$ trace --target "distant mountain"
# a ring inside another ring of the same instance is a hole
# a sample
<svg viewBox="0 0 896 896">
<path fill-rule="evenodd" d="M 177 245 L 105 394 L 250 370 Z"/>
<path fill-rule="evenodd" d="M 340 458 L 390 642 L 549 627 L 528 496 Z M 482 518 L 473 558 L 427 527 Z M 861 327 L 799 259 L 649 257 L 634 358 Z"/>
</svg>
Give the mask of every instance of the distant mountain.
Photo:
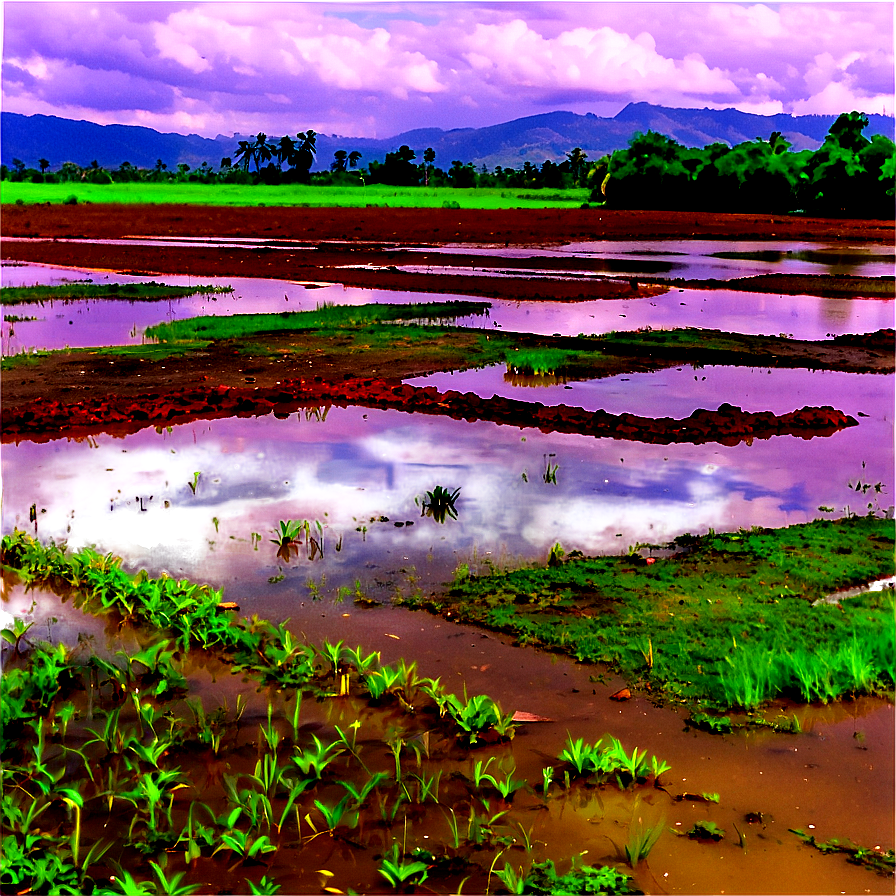
<svg viewBox="0 0 896 896">
<path fill-rule="evenodd" d="M 447 169 L 455 159 L 476 165 L 520 167 L 527 161 L 540 166 L 544 160 L 561 161 L 572 147 L 581 147 L 591 160 L 626 146 L 635 132 L 658 131 L 687 146 L 700 147 L 717 141 L 732 145 L 780 131 L 796 149 L 815 149 L 821 144 L 836 115 L 755 115 L 734 110 L 678 109 L 633 102 L 611 119 L 560 111 L 531 116 L 487 127 L 446 130 L 431 128 L 411 130 L 386 139 L 354 138 L 318 134 L 316 169 L 327 168 L 337 150 L 362 152 L 361 166 L 407 144 L 421 156 L 426 147 L 435 149 L 437 166 Z M 50 170 L 57 170 L 65 160 L 87 167 L 94 159 L 103 167 L 114 168 L 126 160 L 139 168 L 152 168 L 160 158 L 172 170 L 180 163 L 195 168 L 205 161 L 217 169 L 223 157 L 234 157 L 239 140 L 252 135 L 219 136 L 214 139 L 156 131 L 147 127 L 97 124 L 48 116 L 1 112 L 0 117 L 0 162 L 11 166 L 13 157 L 23 160 L 28 167 L 38 167 L 38 158 L 50 160 Z M 871 113 L 865 135 L 882 134 L 894 138 L 894 118 Z M 307 127 L 303 121 L 294 124 L 297 132 Z"/>
</svg>

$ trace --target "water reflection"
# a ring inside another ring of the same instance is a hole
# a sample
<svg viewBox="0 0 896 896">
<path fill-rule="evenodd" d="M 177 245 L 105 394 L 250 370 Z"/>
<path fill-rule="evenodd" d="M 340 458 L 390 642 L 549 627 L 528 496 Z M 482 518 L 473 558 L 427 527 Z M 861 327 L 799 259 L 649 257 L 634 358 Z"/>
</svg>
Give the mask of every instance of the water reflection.
<svg viewBox="0 0 896 896">
<path fill-rule="evenodd" d="M 892 455 L 889 420 L 872 419 L 834 436 L 806 441 L 786 436 L 734 447 L 682 445 L 655 446 L 438 418 L 413 418 L 400 412 L 332 408 L 324 423 L 303 418 L 230 419 L 144 432 L 122 439 L 100 436 L 89 442 L 4 445 L 2 458 L 5 487 L 2 529 L 29 528 L 28 507 L 38 505 L 38 534 L 123 554 L 131 565 L 222 584 L 239 582 L 239 602 L 254 609 L 308 595 L 307 581 L 324 578 L 329 588 L 352 584 L 358 577 L 373 594 L 389 596 L 413 570 L 427 581 L 444 582 L 457 562 L 475 554 L 508 561 L 543 559 L 554 542 L 589 552 L 618 552 L 636 541 L 663 542 L 684 531 L 791 524 L 819 516 L 818 505 L 858 509 L 848 481 L 858 476 L 885 483 L 887 496 L 892 494 Z M 307 520 L 322 523 L 323 557 L 299 556 L 284 564 L 271 541 L 281 520 Z M 456 520 L 447 515 L 443 525 L 420 513 L 423 500 L 436 484 L 459 492 Z M 196 471 L 202 471 L 194 496 L 190 487 Z M 274 588 L 267 581 L 279 575 L 284 580 Z"/>
<path fill-rule="evenodd" d="M 571 303 L 492 301 L 489 317 L 459 318 L 458 326 L 558 335 L 596 334 L 641 328 L 703 327 L 748 334 L 773 335 L 784 333 L 798 339 L 821 339 L 834 334 L 868 332 L 893 325 L 893 301 L 767 295 L 724 290 L 673 290 L 663 295 L 643 299 L 605 300 Z M 427 293 L 359 289 L 330 284 L 318 288 L 289 281 L 240 278 L 199 278 L 192 276 L 164 276 L 155 279 L 173 285 L 209 284 L 234 287 L 233 294 L 201 295 L 166 302 L 133 302 L 118 300 L 86 300 L 5 306 L 2 313 L 39 319 L 2 324 L 2 353 L 8 355 L 27 349 L 49 349 L 142 343 L 144 329 L 153 324 L 201 315 L 315 310 L 323 301 L 344 304 L 429 302 L 435 297 Z M 4 268 L 4 285 L 53 284 L 77 277 L 104 283 L 138 282 L 144 278 L 39 265 Z M 437 298 L 447 300 L 467 298 L 449 293 Z"/>
</svg>

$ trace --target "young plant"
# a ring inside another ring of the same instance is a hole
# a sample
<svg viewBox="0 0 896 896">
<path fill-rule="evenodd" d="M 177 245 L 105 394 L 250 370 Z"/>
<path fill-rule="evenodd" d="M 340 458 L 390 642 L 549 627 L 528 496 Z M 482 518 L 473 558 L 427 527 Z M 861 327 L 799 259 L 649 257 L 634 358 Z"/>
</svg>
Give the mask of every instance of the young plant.
<svg viewBox="0 0 896 896">
<path fill-rule="evenodd" d="M 646 859 L 663 832 L 665 822 L 664 818 L 652 826 L 645 824 L 642 818 L 638 817 L 637 824 L 632 823 L 629 829 L 629 838 L 624 848 L 625 857 L 629 865 L 633 869 Z"/>
<path fill-rule="evenodd" d="M 427 879 L 429 868 L 425 863 L 418 861 L 405 861 L 401 855 L 398 845 L 394 843 L 389 853 L 383 856 L 379 871 L 393 889 L 404 889 L 408 887 L 420 885 Z"/>
</svg>

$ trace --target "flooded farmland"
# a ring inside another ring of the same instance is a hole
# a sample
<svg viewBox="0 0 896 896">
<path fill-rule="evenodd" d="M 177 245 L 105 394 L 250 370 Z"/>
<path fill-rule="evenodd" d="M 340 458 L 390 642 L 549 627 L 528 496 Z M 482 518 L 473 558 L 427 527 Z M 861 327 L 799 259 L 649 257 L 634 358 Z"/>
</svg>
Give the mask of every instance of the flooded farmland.
<svg viewBox="0 0 896 896">
<path fill-rule="evenodd" d="M 191 867 L 216 892 L 245 892 L 243 878 L 283 880 L 283 892 L 392 892 L 380 861 L 396 841 L 430 871 L 419 891 L 463 892 L 509 892 L 511 879 L 492 872 L 550 859 L 558 867 L 611 865 L 633 875 L 633 888 L 662 893 L 892 893 L 892 879 L 813 848 L 792 831 L 886 853 L 894 840 L 894 704 L 883 696 L 801 704 L 780 697 L 764 710 L 763 719 L 788 721 L 790 732 L 749 725 L 715 735 L 689 724 L 686 708 L 653 703 L 642 693 L 612 701 L 626 682 L 602 668 L 392 603 L 412 593 L 441 591 L 463 566 L 475 574 L 548 562 L 555 545 L 587 555 L 641 553 L 653 560 L 677 536 L 786 526 L 866 511 L 866 484 L 883 516 L 892 510 L 894 374 L 724 365 L 683 365 L 585 380 L 556 375 L 519 375 L 506 364 L 405 378 L 410 385 L 620 414 L 679 418 L 726 403 L 754 412 L 830 405 L 859 424 L 814 439 L 785 435 L 726 444 L 655 444 L 355 406 L 308 406 L 286 416 L 240 416 L 148 427 L 132 434 L 4 442 L 2 528 L 122 557 L 124 570 L 205 582 L 239 605 L 238 615 L 282 623 L 303 642 L 357 644 L 392 664 L 404 659 L 454 693 L 489 694 L 506 712 L 522 714 L 514 739 L 461 752 L 423 712 L 399 723 L 398 705 L 372 709 L 356 696 L 305 701 L 302 724 L 322 738 L 361 720 L 369 772 L 400 775 L 398 756 L 417 757 L 418 776 L 441 774 L 444 794 L 431 805 L 411 800 L 389 820 L 359 811 L 361 829 L 327 827 L 326 815 L 306 798 L 296 831 L 251 871 L 220 870 L 208 848 Z M 460 327 L 564 336 L 680 326 L 813 340 L 892 327 L 893 301 L 674 288 L 656 297 L 569 303 L 492 301 L 488 315 L 459 319 Z M 24 350 L 143 344 L 148 325 L 199 315 L 311 310 L 323 303 L 421 302 L 422 294 L 275 280 L 157 275 L 164 283 L 232 285 L 234 293 L 153 303 L 86 299 L 4 307 L 3 355 Z M 893 271 L 891 257 L 868 245 L 826 255 L 809 244 L 675 242 L 603 246 L 601 259 L 631 263 L 619 276 L 643 276 L 647 262 L 661 260 L 675 276 L 745 276 L 772 269 L 877 276 Z M 128 627 L 96 623 L 50 590 L 27 590 L 7 580 L 2 608 L 54 641 L 88 644 L 102 655 L 137 651 L 144 636 Z M 610 778 L 599 786 L 566 786 L 542 773 L 575 738 L 636 746 L 671 767 L 645 784 Z M 248 700 L 245 728 L 232 745 L 234 767 L 249 773 L 258 754 L 268 698 L 286 719 L 291 694 L 195 661 L 185 674 L 207 706 Z M 3 267 L 3 286 L 83 280 L 126 282 L 138 276 L 29 264 Z M 468 787 L 475 765 L 491 762 L 526 784 L 509 797 L 494 788 L 485 799 Z M 209 775 L 204 798 L 227 801 L 214 756 L 182 756 L 189 776 Z M 280 521 L 310 523 L 297 551 L 277 550 Z M 626 846 L 646 827 L 659 836 L 644 861 L 627 861 Z M 439 520 L 425 509 L 436 486 L 455 492 L 451 513 Z M 333 777 L 319 787 L 318 799 L 334 805 L 342 792 Z M 401 726 L 402 747 L 387 749 L 389 729 Z M 573 244 L 561 251 L 581 255 L 594 247 Z M 185 816 L 186 790 L 172 804 Z"/>
</svg>

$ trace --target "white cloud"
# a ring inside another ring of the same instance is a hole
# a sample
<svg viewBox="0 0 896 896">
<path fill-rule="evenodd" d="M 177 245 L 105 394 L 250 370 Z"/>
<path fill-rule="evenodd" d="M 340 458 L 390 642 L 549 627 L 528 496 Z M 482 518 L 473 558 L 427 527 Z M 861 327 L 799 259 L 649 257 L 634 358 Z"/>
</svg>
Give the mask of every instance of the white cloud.
<svg viewBox="0 0 896 896">
<path fill-rule="evenodd" d="M 867 95 L 853 89 L 845 82 L 831 81 L 822 90 L 806 99 L 797 101 L 792 104 L 792 114 L 837 114 L 847 111 L 857 111 L 894 115 L 894 98 L 892 94 Z"/>
<path fill-rule="evenodd" d="M 459 41 L 464 59 L 493 86 L 500 86 L 509 91 L 522 87 L 553 90 L 567 88 L 572 80 L 576 87 L 610 94 L 632 92 L 653 93 L 661 90 L 701 94 L 736 94 L 736 86 L 721 69 L 709 67 L 699 54 L 688 54 L 680 62 L 657 53 L 655 38 L 645 30 L 634 37 L 608 27 L 594 28 L 578 27 L 562 32 L 554 38 L 546 38 L 520 19 L 497 24 L 479 24 Z"/>
</svg>

